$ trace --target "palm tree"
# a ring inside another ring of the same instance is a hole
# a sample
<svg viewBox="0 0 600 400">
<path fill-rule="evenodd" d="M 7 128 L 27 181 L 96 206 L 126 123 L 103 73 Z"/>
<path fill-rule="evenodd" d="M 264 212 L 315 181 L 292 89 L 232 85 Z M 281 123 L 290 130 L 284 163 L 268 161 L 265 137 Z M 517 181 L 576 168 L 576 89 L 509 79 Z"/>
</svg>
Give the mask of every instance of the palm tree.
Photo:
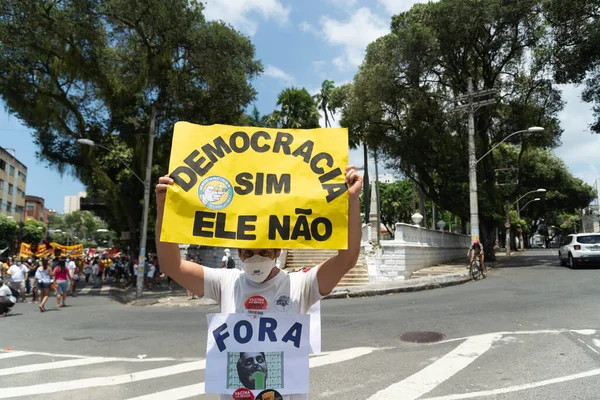
<svg viewBox="0 0 600 400">
<path fill-rule="evenodd" d="M 307 129 L 320 127 L 319 122 L 319 112 L 316 104 L 312 97 L 305 88 L 300 89 L 292 87 L 283 90 L 279 95 L 277 105 L 280 109 L 274 111 L 271 115 L 271 121 L 275 122 L 277 127 L 292 129 Z"/>
<path fill-rule="evenodd" d="M 317 103 L 318 107 L 324 116 L 325 120 L 325 127 L 331 127 L 331 124 L 329 120 L 329 115 L 331 115 L 331 119 L 334 119 L 333 113 L 335 112 L 335 108 L 331 107 L 330 101 L 332 92 L 335 87 L 334 85 L 334 81 L 330 80 L 324 80 L 321 87 L 321 91 L 314 96 Z"/>
</svg>

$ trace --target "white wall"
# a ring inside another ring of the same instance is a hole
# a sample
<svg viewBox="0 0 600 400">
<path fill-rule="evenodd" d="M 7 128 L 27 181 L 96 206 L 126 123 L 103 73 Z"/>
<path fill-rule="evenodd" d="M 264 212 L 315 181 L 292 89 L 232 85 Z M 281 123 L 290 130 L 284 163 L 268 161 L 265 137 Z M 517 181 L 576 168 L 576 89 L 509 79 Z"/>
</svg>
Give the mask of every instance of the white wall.
<svg viewBox="0 0 600 400">
<path fill-rule="evenodd" d="M 467 264 L 466 254 L 470 244 L 470 236 L 430 230 L 407 224 L 396 224 L 395 239 L 387 241 L 381 241 L 378 249 L 367 243 L 363 243 L 368 269 L 370 283 L 387 283 L 408 279 L 412 273 L 422 268 L 454 260 L 463 257 Z"/>
</svg>

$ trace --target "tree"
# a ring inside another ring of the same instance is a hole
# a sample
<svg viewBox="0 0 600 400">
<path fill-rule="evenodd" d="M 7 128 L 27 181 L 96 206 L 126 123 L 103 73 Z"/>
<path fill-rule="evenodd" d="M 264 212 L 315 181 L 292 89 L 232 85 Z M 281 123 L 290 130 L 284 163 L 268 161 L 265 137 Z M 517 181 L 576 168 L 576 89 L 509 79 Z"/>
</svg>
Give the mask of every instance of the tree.
<svg viewBox="0 0 600 400">
<path fill-rule="evenodd" d="M 550 57 L 554 70 L 555 79 L 560 83 L 571 83 L 580 84 L 585 82 L 585 88 L 583 94 L 583 100 L 595 104 L 594 109 L 596 120 L 591 127 L 593 132 L 600 133 L 600 3 L 596 0 L 543 0 L 543 7 L 544 15 L 552 28 L 552 40 L 550 44 Z"/>
<path fill-rule="evenodd" d="M 368 166 L 368 151 L 367 138 L 365 134 L 366 129 L 365 124 L 368 117 L 362 113 L 355 94 L 353 85 L 349 83 L 332 89 L 330 96 L 331 109 L 340 110 L 342 115 L 340 122 L 340 126 L 348 128 L 350 149 L 355 149 L 362 145 L 363 151 L 363 193 L 362 198 L 364 205 L 364 222 L 369 223 L 370 205 L 370 186 Z"/>
<path fill-rule="evenodd" d="M 314 98 L 316 102 L 318 107 L 323 115 L 325 120 L 325 127 L 331 127 L 331 123 L 329 121 L 329 116 L 334 120 L 334 115 L 335 109 L 332 105 L 330 101 L 332 92 L 334 88 L 334 81 L 330 80 L 323 80 L 320 92 L 315 95 Z"/>
<path fill-rule="evenodd" d="M 283 90 L 278 97 L 277 105 L 281 109 L 276 109 L 271 115 L 271 126 L 290 129 L 310 129 L 319 127 L 319 113 L 315 101 L 305 88 L 300 89 L 292 87 Z"/>
<path fill-rule="evenodd" d="M 8 247 L 11 248 L 14 246 L 15 241 L 17 238 L 17 233 L 19 226 L 17 222 L 12 218 L 8 218 L 5 214 L 0 214 L 0 250 L 3 250 Z"/>
<path fill-rule="evenodd" d="M 223 22 L 205 22 L 202 3 L 192 0 L 66 0 L 5 0 L 0 7 L 0 93 L 9 112 L 15 115 L 31 130 L 39 150 L 38 156 L 62 172 L 72 173 L 86 185 L 88 196 L 101 197 L 107 203 L 102 218 L 117 232 L 130 231 L 132 253 L 137 252 L 139 223 L 142 211 L 143 186 L 129 170 L 122 168 L 117 156 L 123 159 L 140 176 L 144 175 L 150 122 L 153 107 L 157 110 L 152 179 L 153 183 L 167 171 L 173 125 L 178 119 L 200 124 L 237 123 L 247 107 L 255 98 L 256 92 L 249 82 L 262 71 L 261 63 L 254 59 L 255 49 L 249 40 Z M 75 145 L 78 138 L 86 138 L 108 147 L 111 151 Z M 149 233 L 153 231 L 153 218 L 150 218 Z M 151 215 L 156 212 L 151 201 Z"/>
<path fill-rule="evenodd" d="M 43 222 L 38 221 L 31 219 L 21 224 L 20 229 L 20 242 L 23 242 L 31 244 L 39 244 L 45 236 L 46 231 L 46 227 Z"/>
<path fill-rule="evenodd" d="M 366 117 L 364 134 L 369 137 L 368 141 L 382 151 L 390 168 L 397 170 L 413 181 L 426 196 L 444 209 L 464 218 L 469 216 L 468 185 L 467 119 L 465 114 L 447 112 L 464 101 L 456 97 L 466 92 L 468 79 L 472 78 L 475 90 L 498 90 L 492 97 L 496 103 L 479 109 L 475 117 L 476 152 L 479 157 L 513 132 L 532 126 L 544 126 L 544 134 L 529 137 L 523 151 L 532 147 L 549 148 L 557 145 L 561 130 L 557 116 L 563 105 L 559 92 L 548 78 L 536 57 L 531 63 L 527 58 L 528 50 L 535 51 L 543 40 L 544 24 L 537 8 L 538 0 L 446 0 L 415 5 L 409 11 L 392 17 L 391 33 L 369 44 L 364 62 L 354 80 L 357 108 Z M 480 232 L 489 259 L 493 260 L 493 230 L 498 224 L 497 215 L 502 215 L 505 201 L 519 190 L 518 181 L 510 194 L 498 191 L 496 170 L 503 167 L 492 155 L 484 158 L 478 165 Z"/>
<path fill-rule="evenodd" d="M 93 235 L 94 235 L 99 228 L 104 228 L 105 224 L 91 213 L 92 212 L 79 210 L 66 215 L 65 214 L 64 221 L 67 230 L 72 230 L 73 233 L 83 238 L 84 239 Z"/>
<path fill-rule="evenodd" d="M 52 212 L 48 214 L 48 229 L 51 230 L 65 230 L 66 228 L 64 218 L 64 216 L 53 212 Z"/>
<path fill-rule="evenodd" d="M 413 182 L 406 180 L 400 180 L 389 184 L 383 183 L 379 183 L 380 189 L 380 203 L 381 221 L 385 226 L 388 232 L 392 233 L 395 229 L 395 223 L 411 223 L 411 217 L 414 211 L 412 201 Z"/>
</svg>

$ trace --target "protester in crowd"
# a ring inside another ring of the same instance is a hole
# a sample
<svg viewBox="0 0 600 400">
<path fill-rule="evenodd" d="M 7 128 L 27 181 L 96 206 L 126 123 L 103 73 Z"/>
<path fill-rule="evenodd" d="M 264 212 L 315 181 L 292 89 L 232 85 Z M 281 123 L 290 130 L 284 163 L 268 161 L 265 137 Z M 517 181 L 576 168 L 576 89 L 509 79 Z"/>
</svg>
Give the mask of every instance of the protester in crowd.
<svg viewBox="0 0 600 400">
<path fill-rule="evenodd" d="M 99 284 L 98 285 L 98 280 L 100 273 L 100 265 L 99 261 L 97 257 L 94 257 L 92 264 L 93 285 L 93 288 L 97 288 Z"/>
<path fill-rule="evenodd" d="M 8 286 L 4 284 L 4 280 L 0 279 L 0 317 L 6 317 L 11 310 L 13 308 L 17 301 L 16 297 L 13 294 L 11 290 Z"/>
<path fill-rule="evenodd" d="M 26 301 L 26 286 L 25 282 L 26 276 L 28 272 L 28 268 L 24 265 L 22 265 L 20 258 L 17 258 L 14 264 L 9 267 L 7 274 L 10 278 L 10 286 L 17 291 L 18 291 L 23 303 Z"/>
<path fill-rule="evenodd" d="M 71 278 L 70 279 L 69 273 L 65 264 L 65 260 L 61 259 L 58 264 L 54 269 L 54 275 L 57 285 L 57 293 L 56 297 L 57 301 L 57 308 L 63 307 L 67 304 L 65 304 Z"/>
<path fill-rule="evenodd" d="M 30 264 L 29 265 L 28 275 L 28 279 L 30 287 L 30 292 L 32 295 L 32 299 L 31 303 L 36 303 L 38 300 L 38 290 L 36 285 L 35 284 L 35 278 L 36 270 L 38 269 L 39 265 L 37 260 L 32 260 Z"/>
<path fill-rule="evenodd" d="M 156 271 L 156 267 L 155 267 L 154 263 L 149 263 L 149 269 L 146 278 L 146 285 L 148 290 L 152 290 L 152 284 L 154 279 L 154 275 Z"/>
<path fill-rule="evenodd" d="M 39 306 L 40 312 L 45 312 L 45 305 L 48 299 L 50 290 L 51 278 L 53 274 L 50 264 L 48 260 L 43 260 L 41 266 L 37 270 L 35 274 L 35 283 L 40 292 L 40 296 L 41 300 Z"/>
<path fill-rule="evenodd" d="M 85 262 L 85 266 L 84 264 L 83 271 L 85 276 L 85 280 L 86 286 L 89 282 L 90 278 L 92 274 L 92 270 L 91 261 L 90 259 L 86 259 Z"/>
<path fill-rule="evenodd" d="M 76 286 L 79 280 L 79 271 L 75 261 L 67 257 L 66 266 L 67 264 L 68 273 L 70 278 L 69 283 L 69 294 L 72 296 L 76 296 Z"/>
</svg>

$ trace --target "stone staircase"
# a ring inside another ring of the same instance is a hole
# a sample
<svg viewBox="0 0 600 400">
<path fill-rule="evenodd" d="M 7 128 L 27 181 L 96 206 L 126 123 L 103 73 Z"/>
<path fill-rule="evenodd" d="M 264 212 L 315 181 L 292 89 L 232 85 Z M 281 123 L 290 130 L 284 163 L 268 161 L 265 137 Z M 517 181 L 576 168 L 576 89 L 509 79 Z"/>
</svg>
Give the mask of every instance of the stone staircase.
<svg viewBox="0 0 600 400">
<path fill-rule="evenodd" d="M 301 249 L 288 250 L 285 267 L 284 269 L 289 272 L 300 270 L 304 268 L 311 268 L 318 265 L 329 258 L 337 254 L 337 250 L 323 250 Z M 357 286 L 369 284 L 368 274 L 364 254 L 361 253 L 355 267 L 353 268 L 343 277 L 338 286 Z"/>
</svg>

